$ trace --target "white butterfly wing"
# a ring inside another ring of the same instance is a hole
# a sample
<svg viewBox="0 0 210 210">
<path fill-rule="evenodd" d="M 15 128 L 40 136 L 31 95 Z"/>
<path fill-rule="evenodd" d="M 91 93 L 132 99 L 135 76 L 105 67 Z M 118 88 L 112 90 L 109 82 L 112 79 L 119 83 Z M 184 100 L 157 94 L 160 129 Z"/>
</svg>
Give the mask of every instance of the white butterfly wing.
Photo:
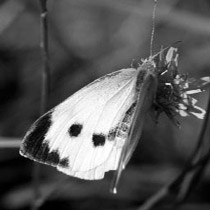
<svg viewBox="0 0 210 210">
<path fill-rule="evenodd" d="M 135 96 L 136 80 L 138 73 L 137 69 L 130 68 L 114 72 L 96 80 L 73 95 L 37 120 L 26 135 L 20 150 L 21 154 L 37 161 L 55 166 L 64 173 L 85 179 L 99 179 L 103 178 L 106 171 L 113 170 L 117 168 L 123 144 L 127 137 L 128 128 L 122 128 L 122 121 L 130 107 L 135 103 Z"/>
</svg>

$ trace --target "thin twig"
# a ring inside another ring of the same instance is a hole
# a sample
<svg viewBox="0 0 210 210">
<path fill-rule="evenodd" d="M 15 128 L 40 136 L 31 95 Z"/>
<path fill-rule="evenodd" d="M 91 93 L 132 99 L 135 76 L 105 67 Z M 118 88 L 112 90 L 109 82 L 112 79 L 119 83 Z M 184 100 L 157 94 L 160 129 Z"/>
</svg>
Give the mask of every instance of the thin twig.
<svg viewBox="0 0 210 210">
<path fill-rule="evenodd" d="M 15 148 L 19 149 L 21 142 L 21 140 L 20 139 L 6 138 L 2 138 L 1 136 L 0 141 L 0 148 Z"/>
<path fill-rule="evenodd" d="M 41 97 L 41 101 L 40 114 L 42 115 L 47 109 L 47 104 L 49 91 L 50 77 L 49 53 L 48 48 L 48 35 L 47 14 L 47 0 L 38 0 L 40 7 L 40 26 L 41 24 L 40 33 L 41 37 L 40 38 L 40 45 L 42 56 L 43 65 L 42 74 L 42 82 Z M 40 191 L 39 192 L 40 174 L 40 165 L 36 163 L 34 163 L 33 172 L 33 182 L 34 194 L 34 198 L 32 202 L 31 210 L 37 210 L 39 205 Z"/>
<path fill-rule="evenodd" d="M 201 176 L 210 158 L 210 148 L 209 148 L 207 153 L 201 157 L 200 154 L 202 147 L 203 144 L 204 146 L 204 139 L 205 131 L 207 130 L 207 126 L 209 121 L 210 113 L 210 94 L 209 92 L 209 97 L 207 109 L 207 113 L 200 133 L 199 138 L 198 144 L 194 151 L 190 160 L 179 176 L 171 183 L 167 186 L 165 186 L 147 200 L 138 210 L 148 210 L 152 208 L 153 206 L 159 202 L 165 197 L 170 194 L 174 193 L 178 194 L 180 191 L 180 186 L 183 184 L 187 183 L 187 182 L 185 182 L 186 178 L 188 178 L 188 184 L 186 185 L 188 186 L 183 186 L 184 190 L 180 196 L 178 202 L 180 203 L 184 201 L 187 197 L 189 193 L 194 186 L 192 186 L 192 183 L 197 182 Z M 193 173 L 192 177 L 189 173 Z"/>
<path fill-rule="evenodd" d="M 175 191 L 179 188 L 180 185 L 183 181 L 188 172 L 190 172 L 199 168 L 209 159 L 210 155 L 210 150 L 208 154 L 197 162 L 196 164 L 189 166 L 188 171 L 183 170 L 179 176 L 171 183 L 168 185 L 161 188 L 158 192 L 154 194 L 142 205 L 137 209 L 139 210 L 148 210 L 150 209 L 164 198 L 168 195 Z"/>
<path fill-rule="evenodd" d="M 41 30 L 40 48 L 41 48 L 43 62 L 42 79 L 42 89 L 41 94 L 42 92 L 41 103 L 41 110 L 40 108 L 41 115 L 46 112 L 47 108 L 47 104 L 49 91 L 50 85 L 50 68 L 49 59 L 48 40 L 48 32 L 47 13 L 47 0 L 39 0 L 39 2 L 41 10 L 40 18 Z"/>
<path fill-rule="evenodd" d="M 188 172 L 190 172 L 198 169 L 205 164 L 209 160 L 210 156 L 210 149 L 208 153 L 208 154 L 197 162 L 196 164 L 189 166 L 188 171 L 187 170 L 183 170 L 181 174 L 171 183 L 168 185 L 161 188 L 158 192 L 153 195 L 142 205 L 137 209 L 139 210 L 148 210 L 150 209 L 164 198 L 168 195 L 177 190 L 180 186 L 184 179 L 188 174 Z"/>
<path fill-rule="evenodd" d="M 158 202 L 168 194 L 168 187 L 164 187 L 162 188 L 156 193 L 149 198 L 144 204 L 140 206 L 137 210 L 148 210 L 150 209 Z"/>
<path fill-rule="evenodd" d="M 38 208 L 42 207 L 45 203 L 60 187 L 65 185 L 65 182 L 67 182 L 69 178 L 70 177 L 65 176 L 67 177 L 65 177 L 54 184 L 48 186 L 48 190 L 44 193 L 43 193 L 41 198 L 39 199 Z"/>
<path fill-rule="evenodd" d="M 181 203 L 185 201 L 189 195 L 192 190 L 196 185 L 203 173 L 203 172 L 205 169 L 210 158 L 210 144 L 207 146 L 209 147 L 208 150 L 204 156 L 202 153 L 205 148 L 206 148 L 205 139 L 205 134 L 207 130 L 210 117 L 210 92 L 209 90 L 209 95 L 207 108 L 207 112 L 205 116 L 204 122 L 200 133 L 198 143 L 193 154 L 190 162 L 193 163 L 194 163 L 198 162 L 201 157 L 202 156 L 205 161 L 203 161 L 203 164 L 190 174 L 191 175 L 186 177 L 187 180 L 182 184 L 179 195 L 178 196 L 178 202 Z"/>
</svg>

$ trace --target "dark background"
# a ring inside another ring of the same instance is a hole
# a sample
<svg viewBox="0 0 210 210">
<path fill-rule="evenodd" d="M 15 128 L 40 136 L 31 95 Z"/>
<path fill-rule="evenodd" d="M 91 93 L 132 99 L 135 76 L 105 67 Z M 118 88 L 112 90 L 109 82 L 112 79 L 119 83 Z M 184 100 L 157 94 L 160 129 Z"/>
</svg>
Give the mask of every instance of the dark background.
<svg viewBox="0 0 210 210">
<path fill-rule="evenodd" d="M 49 104 L 49 108 L 53 107 L 70 95 L 98 77 L 119 69 L 130 67 L 132 59 L 148 58 L 151 34 L 153 0 L 132 1 L 120 0 L 48 0 L 49 18 L 49 43 L 51 74 L 51 92 Z M 113 173 L 109 171 L 104 180 L 91 182 L 68 177 L 47 166 L 41 166 L 41 176 L 40 187 L 44 202 L 41 209 L 46 209 L 55 207 L 60 209 L 126 209 L 137 208 L 147 198 L 163 186 L 171 182 L 184 166 L 195 146 L 202 122 L 198 118 L 188 117 L 180 120 L 182 126 L 179 130 L 163 115 L 156 126 L 149 117 L 145 122 L 145 127 L 141 141 L 121 179 L 117 195 L 109 195 L 109 186 Z M 38 1 L 34 0 L 1 0 L 0 5 L 0 140 L 21 140 L 30 125 L 39 115 L 40 103 L 42 62 L 39 44 L 39 27 L 40 23 Z M 158 52 L 161 45 L 165 47 L 177 41 L 183 41 L 178 45 L 179 59 L 179 70 L 197 78 L 210 75 L 210 2 L 206 0 L 175 0 L 171 1 L 159 0 L 157 8 L 154 44 L 154 52 Z M 33 192 L 31 183 L 33 162 L 20 156 L 17 148 L 5 148 L 1 144 L 0 153 L 0 209 L 28 209 L 32 198 Z M 208 167 L 199 184 L 194 190 L 187 202 L 181 209 L 210 209 L 210 171 Z M 206 107 L 208 91 L 196 96 L 202 109 Z"/>
</svg>

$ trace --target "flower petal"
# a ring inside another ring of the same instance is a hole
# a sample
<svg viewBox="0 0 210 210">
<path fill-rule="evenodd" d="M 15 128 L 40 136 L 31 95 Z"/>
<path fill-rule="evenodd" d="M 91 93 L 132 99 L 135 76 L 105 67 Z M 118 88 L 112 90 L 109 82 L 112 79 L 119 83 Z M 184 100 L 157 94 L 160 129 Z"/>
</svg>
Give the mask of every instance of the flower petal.
<svg viewBox="0 0 210 210">
<path fill-rule="evenodd" d="M 198 88 L 201 89 L 206 89 L 208 85 L 209 87 L 210 83 L 210 77 L 206 76 L 207 77 L 203 77 L 198 79 L 192 78 L 188 78 L 188 81 L 190 85 L 189 90 L 198 89 Z"/>
<path fill-rule="evenodd" d="M 182 110 L 180 110 L 178 111 L 181 116 L 184 117 L 189 116 L 189 115 L 186 111 Z"/>
<path fill-rule="evenodd" d="M 178 56 L 176 55 L 179 55 L 175 53 L 177 53 L 177 48 L 171 47 L 170 47 L 166 55 L 166 59 L 165 57 L 167 63 L 171 62 L 172 60 L 176 61 L 174 62 L 177 63 Z M 174 57 L 175 54 L 176 57 Z"/>
<path fill-rule="evenodd" d="M 199 78 L 204 81 L 202 85 L 208 85 L 206 84 L 210 83 L 210 77 L 206 76 L 206 77 Z"/>
<path fill-rule="evenodd" d="M 198 89 L 194 90 L 189 90 L 185 92 L 190 95 L 190 94 L 194 94 L 198 93 L 203 92 L 201 89 Z"/>
<path fill-rule="evenodd" d="M 197 99 L 190 97 L 191 99 L 192 105 L 194 105 L 199 101 Z"/>
<path fill-rule="evenodd" d="M 200 119 L 204 119 L 206 112 L 205 110 L 197 106 L 194 106 L 195 110 L 196 109 L 201 113 L 193 112 L 189 112 L 198 118 Z"/>
<path fill-rule="evenodd" d="M 183 104 L 180 103 L 179 105 L 179 109 L 182 110 L 187 110 L 187 106 Z"/>
</svg>

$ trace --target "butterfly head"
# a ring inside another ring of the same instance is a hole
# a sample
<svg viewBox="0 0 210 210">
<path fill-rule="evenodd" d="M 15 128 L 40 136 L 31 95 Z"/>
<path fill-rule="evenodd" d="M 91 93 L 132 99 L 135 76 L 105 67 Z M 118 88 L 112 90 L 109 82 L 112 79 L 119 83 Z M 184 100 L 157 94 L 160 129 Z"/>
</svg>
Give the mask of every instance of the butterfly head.
<svg viewBox="0 0 210 210">
<path fill-rule="evenodd" d="M 139 69 L 143 69 L 147 71 L 147 72 L 152 74 L 156 74 L 156 64 L 153 58 L 151 57 L 148 58 L 140 60 L 142 61 L 142 63 L 139 67 Z"/>
</svg>

